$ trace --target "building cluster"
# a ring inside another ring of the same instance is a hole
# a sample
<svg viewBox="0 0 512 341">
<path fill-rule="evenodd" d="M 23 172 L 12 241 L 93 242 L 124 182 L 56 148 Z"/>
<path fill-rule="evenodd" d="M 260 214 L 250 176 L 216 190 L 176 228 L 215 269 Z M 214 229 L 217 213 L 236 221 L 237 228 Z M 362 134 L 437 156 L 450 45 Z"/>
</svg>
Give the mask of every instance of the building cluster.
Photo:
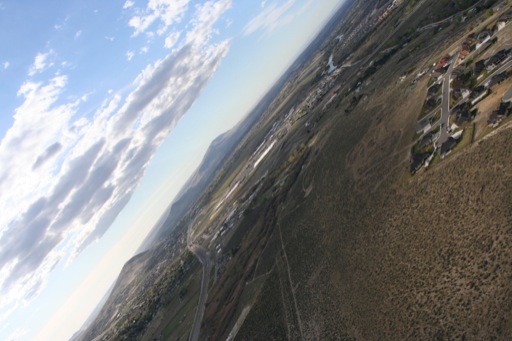
<svg viewBox="0 0 512 341">
<path fill-rule="evenodd" d="M 511 75 L 509 63 L 512 59 L 512 48 L 502 48 L 488 58 L 479 60 L 471 66 L 471 62 L 464 63 L 468 57 L 474 53 L 481 53 L 497 40 L 495 34 L 502 29 L 510 21 L 512 10 L 509 10 L 506 14 L 501 16 L 492 30 L 485 30 L 477 34 L 471 34 L 464 39 L 460 52 L 456 59 L 458 65 L 450 75 L 451 99 L 455 104 L 450 111 L 450 115 L 446 124 L 441 122 L 432 122 L 434 118 L 434 111 L 441 110 L 439 105 L 444 97 L 441 93 L 443 79 L 448 76 L 446 72 L 454 59 L 448 55 L 444 56 L 430 68 L 428 67 L 418 73 L 416 79 L 429 72 L 434 81 L 427 91 L 427 98 L 423 108 L 424 111 L 431 111 L 427 119 L 423 119 L 418 122 L 417 132 L 423 134 L 413 148 L 411 153 L 410 170 L 412 174 L 429 165 L 436 152 L 443 158 L 450 153 L 461 140 L 465 124 L 473 120 L 479 111 L 473 107 L 489 94 L 493 88 L 508 79 Z M 495 127 L 506 118 L 512 114 L 512 107 L 510 102 L 502 102 L 497 109 L 493 111 L 487 122 L 491 127 Z M 440 129 L 445 129 L 449 133 L 448 138 L 441 143 L 438 141 Z"/>
<path fill-rule="evenodd" d="M 296 113 L 299 118 L 304 116 L 308 114 L 312 108 L 316 107 L 316 106 L 324 97 L 329 91 L 333 89 L 340 74 L 343 68 L 337 67 L 332 73 L 326 74 L 316 87 L 307 95 L 305 99 L 298 107 Z"/>
<path fill-rule="evenodd" d="M 377 26 L 395 10 L 403 3 L 403 0 L 392 0 L 394 1 L 389 1 L 379 9 L 375 10 L 371 15 L 367 16 L 365 20 L 358 23 L 354 29 L 349 33 L 341 43 L 341 47 L 346 50 L 351 50 L 349 45 L 358 40 Z"/>
</svg>

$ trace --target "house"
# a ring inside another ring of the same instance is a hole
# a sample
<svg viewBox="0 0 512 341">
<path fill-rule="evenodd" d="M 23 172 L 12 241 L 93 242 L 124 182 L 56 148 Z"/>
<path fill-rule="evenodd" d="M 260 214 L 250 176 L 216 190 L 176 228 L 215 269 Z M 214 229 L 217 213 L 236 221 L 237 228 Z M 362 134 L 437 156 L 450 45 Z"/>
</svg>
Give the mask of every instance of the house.
<svg viewBox="0 0 512 341">
<path fill-rule="evenodd" d="M 425 110 L 432 110 L 437 107 L 440 101 L 440 99 L 439 98 L 429 97 L 426 101 L 424 105 Z"/>
<path fill-rule="evenodd" d="M 416 133 L 420 134 L 421 133 L 425 133 L 429 130 L 431 129 L 431 123 L 429 120 L 425 119 L 418 122 L 416 130 Z"/>
<path fill-rule="evenodd" d="M 428 87 L 428 95 L 430 96 L 434 95 L 440 91 L 442 86 L 442 85 L 438 83 L 434 83 L 429 89 Z"/>
<path fill-rule="evenodd" d="M 493 111 L 490 116 L 487 122 L 489 126 L 494 127 L 498 126 L 500 122 L 506 118 L 508 116 L 509 112 L 510 103 L 508 102 L 501 102 L 499 107 L 498 110 Z"/>
<path fill-rule="evenodd" d="M 512 49 L 504 49 L 499 51 L 494 55 L 487 60 L 486 64 L 486 68 L 489 72 L 493 70 L 504 62 L 510 59 L 511 55 Z"/>
<path fill-rule="evenodd" d="M 455 124 L 459 126 L 473 119 L 473 117 L 470 111 L 470 106 L 468 102 L 465 102 L 457 106 L 452 109 L 451 113 L 455 118 Z"/>
<path fill-rule="evenodd" d="M 494 128 L 498 126 L 501 122 L 503 119 L 502 117 L 498 117 L 497 112 L 498 111 L 493 111 L 490 116 L 487 122 L 489 126 Z"/>
<path fill-rule="evenodd" d="M 438 70 L 443 68 L 449 64 L 451 58 L 448 54 L 440 59 L 436 65 L 435 70 Z"/>
<path fill-rule="evenodd" d="M 492 86 L 500 84 L 509 77 L 507 71 L 505 71 L 501 73 L 492 77 L 489 83 L 489 87 L 494 87 Z"/>
<path fill-rule="evenodd" d="M 420 154 L 413 154 L 411 158 L 410 167 L 410 173 L 413 174 L 417 173 L 418 171 L 429 163 L 432 158 L 432 154 L 427 153 L 424 153 Z"/>
<path fill-rule="evenodd" d="M 496 31 L 498 32 L 502 30 L 504 27 L 505 29 L 506 23 L 507 25 L 506 21 L 499 20 L 496 25 Z"/>
<path fill-rule="evenodd" d="M 475 41 L 477 36 L 473 33 L 466 37 L 466 38 L 462 44 L 462 47 L 458 57 L 459 61 L 463 61 L 473 50 Z"/>
<path fill-rule="evenodd" d="M 462 103 L 452 108 L 451 113 L 451 114 L 455 116 L 459 114 L 465 110 L 469 109 L 469 103 L 465 102 Z"/>
<path fill-rule="evenodd" d="M 463 100 L 464 99 L 468 98 L 470 94 L 470 91 L 467 89 L 460 89 Z"/>
<path fill-rule="evenodd" d="M 424 148 L 433 142 L 439 137 L 440 133 L 440 131 L 432 131 L 423 136 L 419 143 L 419 148 L 422 149 Z"/>
<path fill-rule="evenodd" d="M 451 152 L 453 148 L 457 145 L 459 141 L 456 139 L 452 137 L 449 137 L 447 141 L 442 144 L 440 150 L 440 154 L 441 158 L 443 158 Z"/>
<path fill-rule="evenodd" d="M 485 68 L 486 60 L 480 60 L 475 63 L 474 70 L 474 75 L 479 75 Z"/>
<path fill-rule="evenodd" d="M 488 31 L 489 30 L 485 30 L 481 32 L 480 32 L 476 39 L 477 43 L 476 45 L 476 49 L 478 49 L 484 44 L 491 39 L 492 32 Z"/>
<path fill-rule="evenodd" d="M 482 99 L 488 94 L 489 89 L 483 85 L 479 85 L 481 86 L 477 86 L 470 95 L 471 104 L 472 106 L 479 102 Z"/>
<path fill-rule="evenodd" d="M 474 118 L 469 110 L 470 109 L 467 109 L 461 112 L 456 116 L 455 123 L 459 126 L 463 124 L 472 120 Z"/>
<path fill-rule="evenodd" d="M 457 82 L 454 81 L 453 83 L 452 81 L 453 89 L 451 92 L 451 98 L 455 101 L 459 101 L 462 97 L 462 88 L 460 87 L 461 85 Z"/>
<path fill-rule="evenodd" d="M 503 15 L 502 14 L 498 20 L 498 23 L 504 23 L 505 25 L 512 20 L 512 10 L 510 9 L 509 8 Z"/>
</svg>

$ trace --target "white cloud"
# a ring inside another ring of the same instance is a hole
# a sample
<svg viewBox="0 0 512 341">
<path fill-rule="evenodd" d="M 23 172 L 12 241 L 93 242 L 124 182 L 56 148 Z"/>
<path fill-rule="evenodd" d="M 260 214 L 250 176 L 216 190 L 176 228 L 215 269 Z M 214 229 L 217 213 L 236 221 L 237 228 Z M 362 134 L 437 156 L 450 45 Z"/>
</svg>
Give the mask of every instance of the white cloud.
<svg viewBox="0 0 512 341">
<path fill-rule="evenodd" d="M 38 53 L 35 58 L 34 62 L 30 68 L 28 72 L 29 76 L 33 76 L 38 73 L 42 72 L 53 65 L 53 63 L 47 60 L 54 54 L 53 50 L 51 50 L 45 53 Z"/>
<path fill-rule="evenodd" d="M 76 102 L 56 105 L 57 100 L 64 90 L 67 80 L 66 76 L 56 76 L 45 84 L 28 81 L 23 84 L 18 92 L 24 99 L 24 103 L 15 110 L 14 123 L 0 143 L 0 161 L 3 166 L 0 172 L 0 185 L 3 189 L 0 195 L 0 210 L 7 213 L 0 216 L 0 268 L 0 314 L 5 313 L 5 308 L 16 302 L 22 302 L 36 295 L 45 283 L 45 279 L 60 257 L 58 252 L 50 247 L 56 240 L 39 238 L 49 218 L 38 215 L 38 209 L 45 205 L 44 195 L 54 186 L 57 180 L 52 173 L 59 170 L 54 163 L 44 162 L 59 153 L 59 148 L 52 147 L 60 138 L 63 143 L 68 142 L 63 133 L 76 108 Z M 24 214 L 28 214 L 31 219 L 23 220 Z"/>
<path fill-rule="evenodd" d="M 63 21 L 60 22 L 62 23 L 55 24 L 54 27 L 55 30 L 60 30 L 64 28 L 67 24 L 70 19 L 70 17 L 69 15 L 65 17 Z"/>
<path fill-rule="evenodd" d="M 150 49 L 146 46 L 144 46 L 140 48 L 139 53 L 140 54 L 146 54 L 149 50 Z"/>
<path fill-rule="evenodd" d="M 159 22 L 160 26 L 156 32 L 160 35 L 164 34 L 172 24 L 181 22 L 182 19 L 187 10 L 190 0 L 149 0 L 146 9 L 136 11 L 136 15 L 130 18 L 129 24 L 134 30 L 133 36 L 136 36 L 148 30 L 155 22 Z M 147 33 L 155 33 L 151 31 Z"/>
<path fill-rule="evenodd" d="M 164 47 L 170 49 L 175 45 L 178 40 L 180 36 L 180 32 L 179 31 L 175 31 L 175 32 L 170 33 L 165 40 L 164 45 Z"/>
<path fill-rule="evenodd" d="M 249 35 L 259 30 L 263 30 L 268 34 L 276 29 L 285 25 L 292 21 L 297 16 L 301 14 L 312 4 L 312 0 L 308 1 L 305 5 L 293 12 L 290 12 L 293 8 L 297 0 L 288 0 L 280 5 L 273 3 L 267 6 L 266 5 L 266 1 L 261 2 L 262 11 L 248 22 L 243 31 L 243 35 Z"/>
<path fill-rule="evenodd" d="M 133 51 L 129 51 L 127 52 L 126 53 L 126 57 L 128 61 L 131 61 L 135 54 Z"/>
<path fill-rule="evenodd" d="M 196 5 L 196 13 L 194 17 L 191 21 L 193 28 L 186 34 L 186 43 L 202 45 L 211 39 L 212 35 L 217 32 L 214 28 L 214 24 L 217 22 L 221 15 L 231 7 L 232 1 L 230 0 L 221 0 L 219 1 L 208 1 L 201 5 Z"/>
<path fill-rule="evenodd" d="M 4 69 L 4 70 L 8 69 L 10 65 L 10 62 L 6 61 L 2 64 Z"/>
<path fill-rule="evenodd" d="M 74 36 L 75 39 L 77 39 L 81 36 L 82 32 L 82 30 L 80 30 L 76 32 Z"/>
<path fill-rule="evenodd" d="M 135 89 L 125 97 L 111 92 L 91 117 L 80 115 L 80 106 L 88 95 L 71 97 L 67 93 L 68 76 L 56 75 L 44 82 L 26 80 L 17 91 L 23 102 L 14 112 L 14 123 L 0 142 L 0 213 L 0 273 L 0 316 L 6 318 L 16 307 L 32 300 L 45 287 L 48 276 L 58 263 L 69 263 L 89 244 L 102 236 L 128 201 L 141 178 L 154 152 L 186 113 L 217 68 L 229 49 L 229 41 L 213 43 L 209 40 L 214 31 L 213 26 L 232 2 L 223 0 L 215 2 L 210 1 L 195 7 L 187 42 L 143 69 L 130 86 Z M 34 64 L 34 70 L 43 70 L 48 66 L 47 55 L 40 55 Z"/>
<path fill-rule="evenodd" d="M 7 341 L 14 341 L 19 339 L 28 333 L 28 330 L 21 328 L 19 328 L 17 329 L 7 337 Z"/>
<path fill-rule="evenodd" d="M 123 8 L 124 9 L 126 9 L 131 7 L 134 6 L 134 1 L 132 0 L 128 0 L 124 3 Z"/>
<path fill-rule="evenodd" d="M 104 38 L 109 41 L 111 41 L 111 42 L 115 40 L 115 37 L 111 36 L 105 36 Z"/>
</svg>

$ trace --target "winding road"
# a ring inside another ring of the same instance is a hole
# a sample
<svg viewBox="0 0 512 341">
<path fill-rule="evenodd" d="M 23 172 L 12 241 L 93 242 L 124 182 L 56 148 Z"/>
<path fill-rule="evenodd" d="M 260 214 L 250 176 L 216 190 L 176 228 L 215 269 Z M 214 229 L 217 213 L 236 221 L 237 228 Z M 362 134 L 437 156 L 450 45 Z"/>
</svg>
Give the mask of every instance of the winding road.
<svg viewBox="0 0 512 341">
<path fill-rule="evenodd" d="M 196 255 L 196 256 L 203 265 L 203 269 L 201 283 L 201 290 L 194 320 L 190 334 L 189 341 L 197 341 L 199 338 L 200 329 L 205 309 L 205 305 L 207 297 L 208 289 L 209 276 L 211 267 L 211 263 L 209 254 L 207 250 L 198 245 L 193 245 L 188 248 Z"/>
</svg>

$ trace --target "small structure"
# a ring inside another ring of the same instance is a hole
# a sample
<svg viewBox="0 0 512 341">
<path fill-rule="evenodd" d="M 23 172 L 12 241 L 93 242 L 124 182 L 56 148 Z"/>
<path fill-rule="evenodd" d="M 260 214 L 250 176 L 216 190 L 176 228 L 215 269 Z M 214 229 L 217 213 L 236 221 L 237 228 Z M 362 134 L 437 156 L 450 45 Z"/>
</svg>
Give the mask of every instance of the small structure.
<svg viewBox="0 0 512 341">
<path fill-rule="evenodd" d="M 489 87 L 493 87 L 495 85 L 501 84 L 502 82 L 506 80 L 509 76 L 507 71 L 505 71 L 501 73 L 492 77 L 489 83 Z"/>
<path fill-rule="evenodd" d="M 452 137 L 449 137 L 441 146 L 440 150 L 440 154 L 441 158 L 443 158 L 449 154 L 458 143 L 459 141 L 456 139 Z"/>
<path fill-rule="evenodd" d="M 502 15 L 500 17 L 496 25 L 496 30 L 499 31 L 504 28 L 507 24 L 509 22 L 512 20 L 512 10 L 509 9 L 509 10 Z"/>
<path fill-rule="evenodd" d="M 463 61 L 473 50 L 475 46 L 476 37 L 477 36 L 473 33 L 466 37 L 466 38 L 462 44 L 462 47 L 458 57 L 459 61 Z"/>
<path fill-rule="evenodd" d="M 429 89 L 428 87 L 428 95 L 430 96 L 434 95 L 439 92 L 442 86 L 442 85 L 438 83 L 434 83 Z"/>
<path fill-rule="evenodd" d="M 498 110 L 493 111 L 490 116 L 487 122 L 489 126 L 494 127 L 498 126 L 501 122 L 503 120 L 509 115 L 509 112 L 510 102 L 501 102 L 499 107 Z"/>
<path fill-rule="evenodd" d="M 502 30 L 506 25 L 506 21 L 499 20 L 496 25 L 496 31 L 498 32 Z"/>
<path fill-rule="evenodd" d="M 471 104 L 472 106 L 479 102 L 481 100 L 487 95 L 489 90 L 486 86 L 482 85 L 478 86 L 477 86 L 470 95 Z"/>
<path fill-rule="evenodd" d="M 476 61 L 474 68 L 474 75 L 476 76 L 480 74 L 485 68 L 486 62 L 485 58 L 484 60 Z"/>
<path fill-rule="evenodd" d="M 511 57 L 511 53 L 512 49 L 503 49 L 499 51 L 494 55 L 487 60 L 486 64 L 486 68 L 489 72 L 493 70 Z"/>
<path fill-rule="evenodd" d="M 478 49 L 484 44 L 491 39 L 492 32 L 488 31 L 489 30 L 485 30 L 481 32 L 480 33 L 477 37 L 476 42 L 477 42 L 476 47 L 476 49 Z"/>
<path fill-rule="evenodd" d="M 425 119 L 420 121 L 419 121 L 416 128 L 416 133 L 420 134 L 421 133 L 425 134 L 426 133 L 431 129 L 431 123 L 429 120 Z"/>
<path fill-rule="evenodd" d="M 470 110 L 470 106 L 468 102 L 465 102 L 460 104 L 453 108 L 451 113 L 455 118 L 455 123 L 459 126 L 473 119 L 474 118 L 471 113 Z"/>
<path fill-rule="evenodd" d="M 430 132 L 423 136 L 419 143 L 419 148 L 422 149 L 429 145 L 430 144 L 436 141 L 440 134 L 440 131 L 438 130 L 433 130 L 435 131 L 430 131 Z"/>
<path fill-rule="evenodd" d="M 410 173 L 414 175 L 416 173 L 424 167 L 428 167 L 429 164 L 433 157 L 434 153 L 430 154 L 431 153 L 423 153 L 419 154 L 413 154 L 411 158 L 410 169 Z"/>
<path fill-rule="evenodd" d="M 438 70 L 445 67 L 450 61 L 451 58 L 448 54 L 440 59 L 436 65 L 435 70 Z"/>
</svg>

